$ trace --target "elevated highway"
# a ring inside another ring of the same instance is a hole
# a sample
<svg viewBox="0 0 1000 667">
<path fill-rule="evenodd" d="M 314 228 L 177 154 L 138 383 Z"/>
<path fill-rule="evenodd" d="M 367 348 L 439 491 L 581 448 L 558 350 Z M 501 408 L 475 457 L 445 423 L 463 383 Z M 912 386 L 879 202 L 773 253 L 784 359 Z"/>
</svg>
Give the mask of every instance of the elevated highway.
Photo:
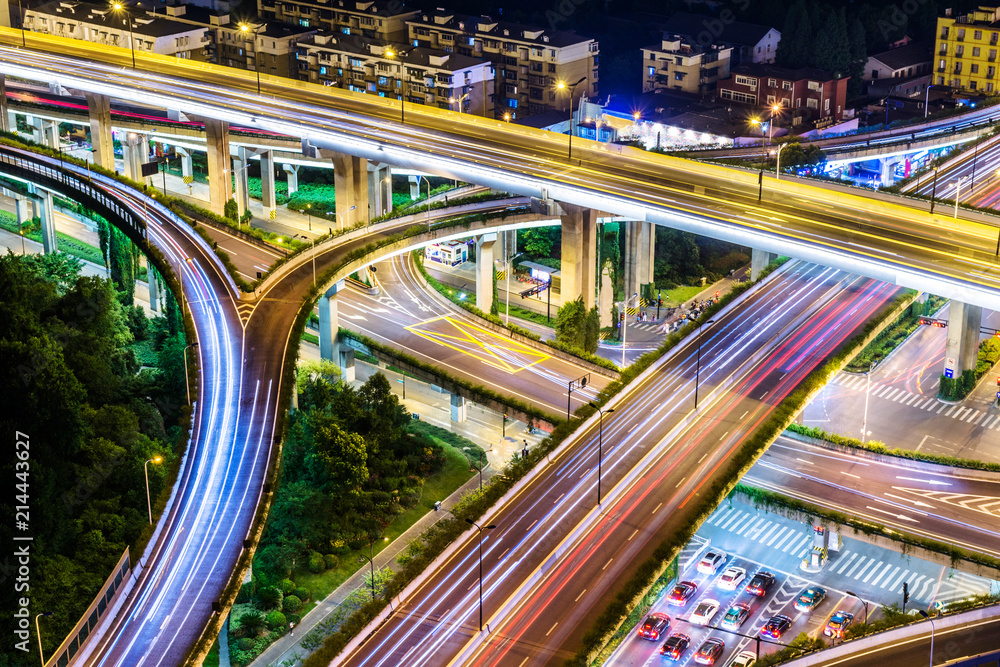
<svg viewBox="0 0 1000 667">
<path fill-rule="evenodd" d="M 609 212 L 788 255 L 992 309 L 1000 309 L 1000 275 L 995 250 L 998 226 L 929 215 L 904 201 L 876 201 L 835 186 L 821 186 L 789 179 L 764 178 L 761 188 L 757 174 L 580 140 L 569 159 L 564 136 L 412 104 L 405 125 L 398 122 L 399 102 L 265 75 L 262 79 L 262 95 L 257 95 L 254 77 L 243 71 L 138 53 L 139 70 L 131 70 L 129 51 L 28 33 L 26 49 L 20 47 L 21 33 L 5 29 L 0 34 L 0 71 L 34 80 L 50 80 L 67 87 L 150 103 L 305 139 L 310 146 L 486 185 L 502 190 Z"/>
</svg>

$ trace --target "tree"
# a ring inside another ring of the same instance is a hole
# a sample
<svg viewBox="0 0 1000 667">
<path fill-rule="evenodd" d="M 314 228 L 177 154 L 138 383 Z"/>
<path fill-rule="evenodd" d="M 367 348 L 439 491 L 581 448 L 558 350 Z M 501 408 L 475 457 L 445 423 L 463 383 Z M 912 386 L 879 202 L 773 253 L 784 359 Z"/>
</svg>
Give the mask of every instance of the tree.
<svg viewBox="0 0 1000 667">
<path fill-rule="evenodd" d="M 599 340 L 599 314 L 595 306 L 588 311 L 585 307 L 582 295 L 581 296 L 559 308 L 555 327 L 557 340 L 561 343 L 591 353 L 596 352 Z"/>
<path fill-rule="evenodd" d="M 314 445 L 320 460 L 324 463 L 331 480 L 334 494 L 357 492 L 368 477 L 368 470 L 367 466 L 368 454 L 364 439 L 358 434 L 344 431 L 337 423 L 334 416 L 321 412 L 316 412 L 310 415 L 311 427 L 314 440 Z"/>
<path fill-rule="evenodd" d="M 849 29 L 849 40 L 850 62 L 846 73 L 851 77 L 848 83 L 848 97 L 853 98 L 863 93 L 864 89 L 863 75 L 867 59 L 867 51 L 866 36 L 864 26 L 858 18 L 854 17 L 851 21 Z"/>
<path fill-rule="evenodd" d="M 788 10 L 775 56 L 776 64 L 788 67 L 802 67 L 812 55 L 812 23 L 809 10 L 805 0 L 796 0 Z"/>
<path fill-rule="evenodd" d="M 561 254 L 557 251 L 561 246 L 561 227 L 557 226 L 520 230 L 518 234 L 518 243 L 525 253 L 534 258 L 544 258 L 557 257 Z"/>
<path fill-rule="evenodd" d="M 82 261 L 73 256 L 63 252 L 54 252 L 56 253 L 25 255 L 23 259 L 25 265 L 37 271 L 42 279 L 53 284 L 60 293 L 65 293 L 76 280 L 83 265 Z"/>
<path fill-rule="evenodd" d="M 239 211 L 237 203 L 234 199 L 229 198 L 224 205 L 223 216 L 233 222 L 239 222 Z"/>
</svg>

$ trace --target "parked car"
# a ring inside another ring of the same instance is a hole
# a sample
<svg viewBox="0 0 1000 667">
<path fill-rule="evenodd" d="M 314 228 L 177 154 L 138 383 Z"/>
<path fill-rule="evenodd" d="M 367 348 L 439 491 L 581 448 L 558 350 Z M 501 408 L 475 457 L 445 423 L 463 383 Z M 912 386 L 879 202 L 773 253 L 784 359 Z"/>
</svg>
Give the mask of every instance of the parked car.
<svg viewBox="0 0 1000 667">
<path fill-rule="evenodd" d="M 659 650 L 660 655 L 668 658 L 674 661 L 679 661 L 685 654 L 690 644 L 690 637 L 680 633 L 673 633 L 661 646 Z"/>
<path fill-rule="evenodd" d="M 729 629 L 738 630 L 748 618 L 751 612 L 749 605 L 737 603 L 731 606 L 722 620 L 721 625 Z"/>
<path fill-rule="evenodd" d="M 801 611 L 810 611 L 816 608 L 823 600 L 826 596 L 826 590 L 817 586 L 812 586 L 803 590 L 796 599 L 794 606 L 795 609 Z"/>
<path fill-rule="evenodd" d="M 756 660 L 756 656 L 754 652 L 750 651 L 743 651 L 733 657 L 728 666 L 729 667 L 750 667 Z"/>
<path fill-rule="evenodd" d="M 639 626 L 638 635 L 646 639 L 653 640 L 658 640 L 661 634 L 665 632 L 669 627 L 670 623 L 670 618 L 666 614 L 654 613 L 648 616 L 643 623 Z"/>
<path fill-rule="evenodd" d="M 714 665 L 722 654 L 725 648 L 725 643 L 722 639 L 715 637 L 711 637 L 704 642 L 694 656 L 694 662 L 706 665 Z"/>
<path fill-rule="evenodd" d="M 726 569 L 720 577 L 717 583 L 718 587 L 723 590 L 734 591 L 742 583 L 746 576 L 746 569 L 733 566 Z"/>
<path fill-rule="evenodd" d="M 780 639 L 783 634 L 791 626 L 792 622 L 789 617 L 780 614 L 771 617 L 761 629 L 760 633 L 762 637 L 776 639 Z"/>
<path fill-rule="evenodd" d="M 710 549 L 699 562 L 697 566 L 697 571 L 704 574 L 714 575 L 722 564 L 724 564 L 728 557 L 724 551 L 714 549 Z"/>
<path fill-rule="evenodd" d="M 746 592 L 759 597 L 765 596 L 775 582 L 775 575 L 765 571 L 760 571 L 755 574 L 745 588 Z"/>
<path fill-rule="evenodd" d="M 668 604 L 675 606 L 683 606 L 692 598 L 696 595 L 698 588 L 694 582 L 687 581 L 683 581 L 676 584 L 668 596 Z"/>
<path fill-rule="evenodd" d="M 697 605 L 690 615 L 689 622 L 695 625 L 708 625 L 719 609 L 720 603 L 713 599 L 704 599 Z"/>
<path fill-rule="evenodd" d="M 854 615 L 844 611 L 837 611 L 831 617 L 824 629 L 824 635 L 830 637 L 843 638 L 846 630 L 853 624 Z"/>
</svg>

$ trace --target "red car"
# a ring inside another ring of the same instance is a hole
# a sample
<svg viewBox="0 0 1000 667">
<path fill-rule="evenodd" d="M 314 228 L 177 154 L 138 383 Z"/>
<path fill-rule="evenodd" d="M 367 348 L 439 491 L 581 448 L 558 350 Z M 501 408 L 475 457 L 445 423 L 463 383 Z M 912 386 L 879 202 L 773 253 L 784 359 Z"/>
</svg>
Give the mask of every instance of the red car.
<svg viewBox="0 0 1000 667">
<path fill-rule="evenodd" d="M 694 662 L 706 665 L 714 665 L 722 654 L 725 648 L 725 644 L 722 639 L 715 637 L 711 637 L 704 642 L 694 656 Z"/>
<path fill-rule="evenodd" d="M 670 623 L 670 618 L 666 614 L 655 613 L 648 616 L 643 623 L 639 626 L 638 635 L 643 638 L 650 640 L 658 640 L 661 634 L 665 632 L 669 627 Z"/>
<path fill-rule="evenodd" d="M 676 584 L 668 596 L 668 604 L 675 606 L 683 606 L 692 598 L 697 594 L 698 586 L 693 582 L 687 581 L 683 581 Z"/>
</svg>

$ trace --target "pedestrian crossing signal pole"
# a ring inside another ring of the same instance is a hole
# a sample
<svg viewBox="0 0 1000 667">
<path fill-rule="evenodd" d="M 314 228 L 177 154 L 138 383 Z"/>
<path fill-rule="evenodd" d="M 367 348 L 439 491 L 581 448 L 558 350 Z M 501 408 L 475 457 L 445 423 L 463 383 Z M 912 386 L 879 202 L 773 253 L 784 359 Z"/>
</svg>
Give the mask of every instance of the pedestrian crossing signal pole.
<svg viewBox="0 0 1000 667">
<path fill-rule="evenodd" d="M 909 599 L 908 582 L 903 582 L 903 603 L 902 610 L 905 615 L 905 606 Z"/>
</svg>

